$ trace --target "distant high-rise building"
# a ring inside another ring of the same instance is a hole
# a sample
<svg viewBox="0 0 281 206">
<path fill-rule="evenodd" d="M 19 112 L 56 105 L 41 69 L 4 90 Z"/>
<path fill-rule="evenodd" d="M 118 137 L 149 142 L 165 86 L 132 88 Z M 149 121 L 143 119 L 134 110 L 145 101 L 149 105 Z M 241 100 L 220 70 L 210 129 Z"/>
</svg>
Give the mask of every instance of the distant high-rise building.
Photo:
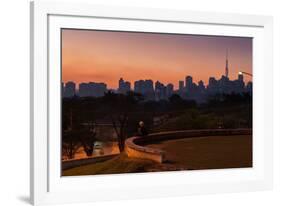
<svg viewBox="0 0 281 206">
<path fill-rule="evenodd" d="M 64 97 L 71 97 L 75 96 L 75 88 L 76 86 L 74 82 L 69 81 L 69 82 L 66 83 L 64 89 Z"/>
<path fill-rule="evenodd" d="M 238 79 L 234 81 L 233 80 L 233 85 L 234 83 L 232 90 L 233 88 L 233 92 L 237 93 L 241 93 L 245 91 L 245 85 L 243 77 L 243 74 L 239 74 L 238 77 Z"/>
<path fill-rule="evenodd" d="M 242 82 L 243 82 L 243 74 L 238 74 L 238 80 Z"/>
<path fill-rule="evenodd" d="M 119 86 L 118 91 L 120 93 L 125 94 L 131 90 L 131 86 L 130 82 L 126 81 L 126 82 L 122 79 L 124 78 L 120 78 L 119 82 Z"/>
<path fill-rule="evenodd" d="M 253 87 L 253 83 L 251 81 L 247 83 L 246 90 L 248 92 L 251 94 L 252 94 Z"/>
<path fill-rule="evenodd" d="M 166 87 L 166 93 L 168 99 L 171 95 L 172 96 L 174 88 L 173 84 L 169 83 Z"/>
<path fill-rule="evenodd" d="M 123 78 L 120 78 L 119 81 L 119 86 L 118 90 L 121 90 L 123 86 L 124 82 Z"/>
<path fill-rule="evenodd" d="M 153 82 L 152 80 L 145 80 L 144 83 L 144 93 L 147 94 L 153 94 L 154 93 Z"/>
<path fill-rule="evenodd" d="M 187 76 L 185 79 L 185 83 L 186 91 L 189 92 L 191 91 L 193 83 L 193 80 L 191 76 Z"/>
<path fill-rule="evenodd" d="M 194 86 L 193 99 L 197 101 L 198 102 L 204 102 L 206 99 L 206 88 L 203 81 L 201 79 L 198 83 L 198 87 L 196 84 Z"/>
<path fill-rule="evenodd" d="M 88 82 L 90 83 L 83 83 L 79 84 L 79 96 L 82 97 L 99 97 L 104 96 L 104 94 L 107 90 L 107 85 L 104 83 Z"/>
<path fill-rule="evenodd" d="M 89 88 L 94 97 L 99 97 L 104 96 L 104 94 L 107 90 L 107 85 L 104 83 L 89 82 L 88 85 L 89 83 Z"/>
<path fill-rule="evenodd" d="M 217 81 L 214 77 L 210 77 L 209 80 L 209 84 L 207 87 L 207 93 L 210 95 L 219 94 L 217 93 L 222 94 L 241 93 L 247 91 L 251 92 L 251 90 L 247 90 L 247 88 L 245 88 L 245 82 L 244 84 L 243 74 L 239 74 L 237 79 L 235 80 L 229 80 L 229 78 L 224 75 L 218 80 Z"/>
<path fill-rule="evenodd" d="M 127 92 L 131 90 L 131 83 L 128 81 L 127 80 L 124 84 L 125 91 Z"/>
<path fill-rule="evenodd" d="M 232 89 L 233 91 L 233 85 L 232 87 L 231 82 L 227 76 L 222 75 L 220 80 L 218 80 L 219 88 L 219 93 L 227 93 L 225 94 L 231 93 Z"/>
<path fill-rule="evenodd" d="M 88 84 L 89 83 L 80 83 L 79 86 L 79 96 L 82 97 L 86 97 L 93 96 L 93 93 L 92 95 Z"/>
<path fill-rule="evenodd" d="M 205 90 L 205 86 L 203 81 L 201 79 L 198 83 L 198 88 L 200 92 L 204 91 Z"/>
<path fill-rule="evenodd" d="M 182 92 L 184 91 L 184 81 L 179 81 L 179 91 Z"/>
<path fill-rule="evenodd" d="M 167 98 L 166 91 L 166 87 L 161 82 L 157 81 L 155 84 L 155 97 L 156 101 L 163 99 L 166 99 Z"/>
<path fill-rule="evenodd" d="M 154 100 L 154 94 L 153 81 L 151 80 L 139 80 L 134 82 L 134 91 L 141 94 L 146 98 L 144 99 L 150 100 Z"/>
<path fill-rule="evenodd" d="M 143 92 L 143 88 L 142 90 L 144 82 L 143 80 L 137 80 L 139 81 L 135 81 L 134 84 L 134 90 L 137 94 L 138 93 L 142 94 Z"/>
<path fill-rule="evenodd" d="M 209 94 L 214 94 L 218 92 L 219 92 L 218 82 L 214 77 L 210 77 L 209 80 L 208 86 L 207 87 Z"/>
</svg>

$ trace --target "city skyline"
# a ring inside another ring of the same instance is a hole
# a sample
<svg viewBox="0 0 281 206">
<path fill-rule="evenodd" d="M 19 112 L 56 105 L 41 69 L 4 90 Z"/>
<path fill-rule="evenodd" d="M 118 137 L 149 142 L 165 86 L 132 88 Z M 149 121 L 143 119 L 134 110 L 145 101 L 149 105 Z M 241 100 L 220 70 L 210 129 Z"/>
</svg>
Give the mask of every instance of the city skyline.
<svg viewBox="0 0 281 206">
<path fill-rule="evenodd" d="M 62 91 L 63 97 L 72 97 L 76 96 L 83 97 L 102 97 L 109 91 L 125 95 L 132 91 L 141 94 L 144 98 L 144 100 L 153 100 L 151 101 L 167 100 L 174 94 L 178 95 L 184 99 L 194 100 L 200 103 L 207 101 L 209 97 L 218 94 L 230 94 L 234 93 L 239 94 L 244 93 L 248 93 L 252 96 L 252 82 L 250 81 L 245 85 L 244 79 L 244 75 L 241 73 L 238 74 L 237 79 L 231 80 L 227 77 L 228 73 L 228 65 L 226 59 L 226 63 L 225 74 L 220 79 L 216 79 L 213 77 L 209 77 L 209 84 L 205 85 L 203 81 L 200 80 L 198 83 L 193 82 L 193 76 L 186 76 L 184 81 L 178 81 L 179 89 L 175 89 L 174 85 L 170 83 L 164 84 L 158 80 L 155 82 L 149 79 L 141 79 L 136 81 L 132 84 L 121 77 L 118 82 L 118 88 L 115 89 L 107 88 L 107 84 L 103 82 L 96 82 L 80 83 L 77 88 L 75 83 L 70 81 L 66 83 L 62 82 Z"/>
<path fill-rule="evenodd" d="M 243 76 L 243 81 L 246 83 L 252 83 L 252 74 L 244 71 L 239 71 L 237 74 L 239 79 L 240 74 L 241 75 Z M 179 80 L 177 86 L 171 83 L 166 83 L 168 86 L 168 84 L 172 84 L 176 90 L 180 90 L 182 82 L 184 84 L 185 79 L 188 77 L 192 77 L 193 80 L 193 77 L 189 75 L 188 75 L 184 78 Z M 221 75 L 221 79 L 223 77 L 227 77 L 230 81 L 234 81 L 236 79 L 230 79 L 228 76 L 228 71 L 229 73 L 228 66 L 228 58 L 226 58 L 225 72 L 226 73 Z M 89 83 L 101 83 L 107 85 L 105 86 L 109 85 L 105 82 L 90 81 L 86 82 L 79 82 L 71 81 L 71 80 L 66 82 L 62 81 L 62 83 L 72 82 L 78 85 L 80 84 Z M 208 78 L 208 83 L 207 83 L 202 80 L 197 81 L 199 82 L 192 82 L 198 85 L 203 83 L 206 88 L 209 84 L 209 80 L 213 78 L 217 80 L 218 78 L 212 76 Z M 106 88 L 109 90 L 118 90 L 118 89 L 120 85 L 120 81 L 122 79 L 123 81 L 123 77 L 121 77 L 115 82 L 119 82 L 119 83 L 116 88 Z M 161 80 L 144 79 L 145 80 L 150 80 L 153 82 L 161 82 L 162 84 Z M 143 79 L 137 79 L 139 80 L 134 80 L 133 83 L 134 83 Z M 131 88 L 131 83 L 130 81 L 126 81 L 126 83 L 129 83 Z M 246 79 L 248 79 L 248 81 L 244 81 Z M 251 76 L 248 78 L 246 77 Z M 243 75 L 246 74 L 246 76 Z M 183 84 L 182 86 L 184 86 Z"/>
<path fill-rule="evenodd" d="M 133 82 L 125 80 L 123 77 L 118 78 L 116 81 L 117 86 L 114 88 L 107 87 L 107 90 L 113 90 L 117 91 L 119 87 L 118 82 L 122 79 L 125 81 L 130 83 L 130 86 L 131 90 L 134 90 L 134 86 L 133 86 L 135 82 L 142 80 L 150 80 L 153 82 L 153 86 L 155 89 L 155 83 L 158 82 L 163 83 L 162 81 L 161 80 L 143 79 L 138 79 L 133 81 Z M 74 81 L 69 80 L 71 81 L 65 81 L 67 82 L 62 81 L 63 84 L 65 84 L 69 82 L 71 82 L 75 83 L 75 89 L 78 90 L 80 84 L 86 84 L 91 83 L 104 84 L 107 86 L 109 85 L 105 82 L 90 81 L 86 82 L 78 82 L 78 83 Z M 183 82 L 183 84 L 185 83 L 185 78 L 190 76 L 190 77 L 194 78 L 192 76 L 188 75 L 184 78 L 179 80 L 175 86 L 174 84 L 167 82 L 169 83 L 164 83 L 166 85 L 171 84 L 174 86 L 174 90 L 180 90 L 180 86 L 178 85 L 182 84 L 179 82 Z M 209 77 L 208 82 L 206 83 L 202 80 L 197 81 L 199 82 L 192 81 L 197 85 L 199 85 L 201 81 L 202 81 L 205 87 L 206 87 L 210 84 L 207 83 L 210 81 L 210 78 L 214 78 L 217 80 L 219 80 L 221 78 Z M 246 82 L 245 80 L 247 76 L 243 76 L 245 84 L 252 83 L 252 81 L 250 80 Z M 234 81 L 238 78 L 234 79 L 229 79 L 230 81 Z M 239 76 L 239 73 L 238 73 L 236 77 Z M 220 76 L 223 77 L 224 75 Z M 185 86 L 185 85 L 182 86 L 186 87 Z"/>
<path fill-rule="evenodd" d="M 118 80 L 122 77 L 132 83 L 140 79 L 152 79 L 155 83 L 158 79 L 164 84 L 172 83 L 176 89 L 178 89 L 180 80 L 184 81 L 186 74 L 192 75 L 195 82 L 203 81 L 205 85 L 208 85 L 209 77 L 214 77 L 218 79 L 225 74 L 226 54 L 228 50 L 228 67 L 230 79 L 235 79 L 240 70 L 250 73 L 252 73 L 252 38 L 210 36 L 167 34 L 124 32 L 97 31 L 81 30 L 68 30 L 62 30 L 62 82 L 74 81 L 77 84 L 84 82 L 103 82 L 107 84 L 110 89 L 118 88 Z M 251 81 L 251 77 L 245 76 L 245 82 Z"/>
</svg>

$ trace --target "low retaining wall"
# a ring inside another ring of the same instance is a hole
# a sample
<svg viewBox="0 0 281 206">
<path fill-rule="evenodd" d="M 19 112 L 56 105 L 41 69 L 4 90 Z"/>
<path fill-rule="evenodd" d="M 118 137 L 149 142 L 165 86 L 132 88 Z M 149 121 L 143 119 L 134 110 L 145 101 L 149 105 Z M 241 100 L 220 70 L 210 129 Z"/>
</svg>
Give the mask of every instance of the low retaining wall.
<svg viewBox="0 0 281 206">
<path fill-rule="evenodd" d="M 128 138 L 125 143 L 125 151 L 128 157 L 147 159 L 155 161 L 161 164 L 165 159 L 165 153 L 163 150 L 147 147 L 146 148 L 145 144 L 152 144 L 150 143 L 166 140 L 170 140 L 188 138 L 200 137 L 209 136 L 218 136 L 225 135 L 229 136 L 238 135 L 248 135 L 252 134 L 252 129 L 214 129 L 210 130 L 194 130 L 176 131 L 166 132 L 154 133 L 147 136 L 139 136 Z"/>
<path fill-rule="evenodd" d="M 62 161 L 62 170 L 70 169 L 75 167 L 89 164 L 101 162 L 108 160 L 118 155 L 119 154 L 112 154 L 114 155 L 109 155 L 94 157 L 85 158 L 81 159 L 71 160 L 66 160 Z"/>
<path fill-rule="evenodd" d="M 164 161 L 165 154 L 164 151 L 158 149 L 137 145 L 139 141 L 141 141 L 143 137 L 133 137 L 128 139 L 127 139 L 125 143 L 125 151 L 128 157 L 138 158 L 145 159 L 154 160 L 152 161 L 160 162 L 160 163 Z"/>
</svg>

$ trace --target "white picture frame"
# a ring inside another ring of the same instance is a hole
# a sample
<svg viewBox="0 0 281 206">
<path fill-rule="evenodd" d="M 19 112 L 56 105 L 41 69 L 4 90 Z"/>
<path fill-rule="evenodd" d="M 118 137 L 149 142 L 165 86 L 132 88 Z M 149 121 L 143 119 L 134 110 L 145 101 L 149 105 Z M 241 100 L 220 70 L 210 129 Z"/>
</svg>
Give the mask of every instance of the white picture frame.
<svg viewBox="0 0 281 206">
<path fill-rule="evenodd" d="M 53 203 L 62 203 L 83 202 L 173 196 L 196 194 L 205 194 L 229 192 L 239 192 L 271 189 L 273 184 L 273 152 L 273 95 L 272 26 L 273 22 L 272 17 L 235 14 L 200 12 L 194 12 L 182 10 L 170 10 L 146 8 L 114 7 L 90 4 L 43 1 L 33 1 L 31 5 L 31 136 L 31 200 L 34 205 Z M 253 168 L 241 169 L 230 169 L 195 171 L 188 171 L 157 173 L 67 177 L 60 177 L 60 141 L 58 137 L 60 129 L 60 102 L 60 39 L 57 32 L 63 27 L 90 28 L 97 28 L 102 29 L 137 31 L 146 31 L 169 32 L 168 28 L 173 28 L 173 32 L 216 35 L 247 36 L 254 38 L 253 51 L 254 94 L 253 158 Z"/>
</svg>

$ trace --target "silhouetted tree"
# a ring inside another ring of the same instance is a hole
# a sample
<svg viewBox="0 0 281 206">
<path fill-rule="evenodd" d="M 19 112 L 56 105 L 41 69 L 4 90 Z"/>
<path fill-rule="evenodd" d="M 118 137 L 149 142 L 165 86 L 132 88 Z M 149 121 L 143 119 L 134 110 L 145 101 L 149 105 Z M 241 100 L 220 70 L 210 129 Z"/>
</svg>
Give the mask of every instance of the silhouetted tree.
<svg viewBox="0 0 281 206">
<path fill-rule="evenodd" d="M 94 148 L 94 144 L 96 140 L 96 127 L 94 122 L 90 121 L 86 123 L 83 124 L 86 124 L 83 129 L 82 129 L 80 133 L 79 138 L 83 147 L 84 151 L 88 157 L 93 155 Z"/>
<path fill-rule="evenodd" d="M 65 156 L 69 159 L 73 159 L 74 158 L 76 153 L 81 145 L 79 139 L 79 134 L 76 133 L 78 132 L 72 131 L 64 131 L 63 133 L 62 150 L 63 156 Z"/>
<path fill-rule="evenodd" d="M 104 99 L 104 103 L 108 106 L 109 113 L 110 119 L 111 117 L 112 124 L 117 136 L 118 140 L 118 146 L 121 153 L 124 149 L 125 141 L 127 137 L 128 133 L 127 132 L 130 112 L 132 112 L 138 102 L 142 100 L 142 96 L 140 94 L 132 92 L 128 92 L 126 95 L 120 94 L 116 94 L 112 92 L 108 91 L 110 92 L 105 93 Z"/>
<path fill-rule="evenodd" d="M 174 94 L 169 97 L 169 101 L 173 104 L 176 104 L 184 102 L 183 101 L 183 99 L 179 96 L 181 95 L 175 94 Z"/>
<path fill-rule="evenodd" d="M 181 95 L 175 94 L 174 94 L 169 97 L 169 101 L 171 105 L 173 110 L 179 110 L 186 109 L 195 108 L 197 105 L 196 101 L 192 100 L 189 100 L 183 99 L 179 96 Z"/>
<path fill-rule="evenodd" d="M 92 117 L 85 115 L 88 112 L 83 112 L 83 110 L 74 106 L 77 100 L 73 100 L 76 101 L 71 103 L 68 109 L 64 114 L 64 120 L 63 124 L 65 124 L 63 132 L 62 141 L 62 145 L 63 155 L 70 159 L 74 158 L 77 151 L 82 146 L 87 156 L 92 156 L 94 149 L 94 145 L 96 138 L 95 125 Z"/>
</svg>

